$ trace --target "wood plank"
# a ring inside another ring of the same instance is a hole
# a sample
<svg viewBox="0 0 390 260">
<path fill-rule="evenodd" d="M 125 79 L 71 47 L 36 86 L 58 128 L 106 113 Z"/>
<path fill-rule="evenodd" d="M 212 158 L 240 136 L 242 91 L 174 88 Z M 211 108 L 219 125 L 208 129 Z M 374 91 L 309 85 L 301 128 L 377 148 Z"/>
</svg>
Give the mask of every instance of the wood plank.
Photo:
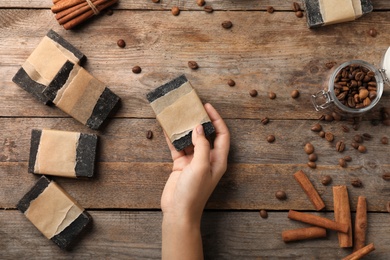
<svg viewBox="0 0 390 260">
<path fill-rule="evenodd" d="M 206 2 L 216 10 L 266 10 L 266 6 L 273 6 L 276 10 L 291 11 L 291 4 L 295 1 L 275 0 L 267 0 L 263 1 L 251 0 L 241 1 L 227 0 L 214 0 Z M 154 10 L 169 9 L 173 6 L 178 6 L 184 10 L 202 10 L 202 8 L 198 7 L 195 0 L 188 1 L 172 0 L 165 0 L 158 4 L 152 3 L 152 1 L 138 0 L 125 1 L 121 0 L 115 8 L 122 9 L 133 9 Z M 21 0 L 12 1 L 0 0 L 0 8 L 50 8 L 52 4 L 50 1 L 36 0 L 29 0 L 28 2 Z M 387 0 L 371 0 L 375 10 L 388 9 L 390 8 Z"/>
<path fill-rule="evenodd" d="M 374 126 L 369 122 L 363 121 L 358 131 L 353 130 L 349 122 L 339 121 L 328 122 L 320 121 L 324 131 L 333 133 L 335 137 L 334 142 L 329 142 L 322 138 L 315 132 L 311 132 L 311 127 L 319 121 L 313 120 L 275 120 L 271 119 L 270 123 L 263 125 L 260 120 L 227 119 L 226 122 L 231 133 L 231 146 L 229 158 L 229 163 L 278 164 L 304 164 L 308 163 L 308 157 L 304 150 L 304 145 L 309 142 L 315 147 L 315 152 L 318 156 L 317 166 L 337 166 L 338 171 L 342 172 L 344 168 L 338 167 L 338 159 L 347 155 L 352 156 L 352 161 L 347 164 L 351 167 L 379 167 L 383 164 L 388 164 L 390 160 L 390 145 L 383 145 L 380 140 L 383 136 L 389 137 L 389 127 L 382 125 Z M 90 133 L 95 133 L 99 135 L 99 148 L 97 160 L 103 162 L 171 162 L 171 157 L 161 128 L 155 119 L 111 119 L 106 127 L 99 131 L 93 131 L 71 118 L 0 118 L 0 162 L 19 162 L 28 161 L 31 135 L 31 129 L 61 129 L 67 131 L 76 131 Z M 360 153 L 351 146 L 352 138 L 357 134 L 361 135 L 365 133 L 371 133 L 373 139 L 362 143 L 367 149 L 367 153 Z M 335 146 L 337 141 L 344 141 L 347 149 L 342 153 L 337 152 Z M 153 130 L 154 137 L 150 140 L 145 137 L 148 130 Z M 272 143 L 267 142 L 267 136 L 272 134 L 277 139 Z M 348 126 L 351 130 L 347 133 L 342 131 L 342 125 Z"/>
<path fill-rule="evenodd" d="M 30 258 L 49 259 L 53 258 L 70 259 L 82 259 L 89 258 L 100 259 L 104 258 L 127 259 L 161 259 L 161 212 L 129 211 L 90 211 L 94 221 L 93 226 L 70 252 L 61 251 L 55 244 L 43 237 L 40 233 L 20 212 L 13 210 L 2 210 L 0 214 L 0 256 L 4 259 L 24 258 L 27 254 Z M 281 235 L 282 230 L 300 228 L 306 225 L 287 219 L 287 212 L 269 212 L 269 219 L 260 219 L 257 210 L 253 212 L 205 212 L 202 224 L 202 229 L 205 259 L 244 259 L 267 258 L 312 259 L 339 259 L 351 253 L 351 249 L 342 249 L 338 247 L 336 232 L 328 231 L 327 238 L 296 242 L 287 244 L 282 242 Z M 367 241 L 375 244 L 376 250 L 368 255 L 365 259 L 388 259 L 390 248 L 390 239 L 388 235 L 389 225 L 387 213 L 369 213 L 368 218 L 368 226 Z M 323 212 L 322 216 L 333 218 L 333 214 Z"/>
<path fill-rule="evenodd" d="M 381 178 L 377 168 L 351 167 L 340 172 L 336 167 L 322 167 L 316 171 L 310 170 L 299 164 L 288 164 L 284 165 L 272 164 L 230 164 L 227 171 L 208 202 L 207 209 L 237 209 L 254 210 L 258 209 L 279 210 L 314 210 L 313 206 L 300 186 L 293 178 L 293 174 L 300 169 L 304 171 L 318 191 L 326 206 L 325 211 L 333 210 L 333 200 L 332 185 L 346 185 L 349 191 L 351 210 L 355 211 L 358 196 L 366 196 L 368 203 L 368 210 L 385 212 L 390 195 L 389 183 Z M 162 191 L 171 170 L 171 163 L 122 163 L 98 163 L 96 177 L 90 180 L 54 178 L 59 184 L 85 208 L 94 209 L 159 209 Z M 37 175 L 27 173 L 27 163 L 0 163 L 0 178 L 2 182 L 2 188 L 0 192 L 0 208 L 15 208 L 17 203 L 38 179 Z M 274 197 L 277 190 L 284 190 L 287 194 L 287 200 L 281 202 Z M 321 177 L 329 174 L 333 179 L 332 184 L 328 186 L 321 185 Z M 351 180 L 355 178 L 359 178 L 364 186 L 360 188 L 352 187 Z M 381 170 L 390 171 L 390 165 L 380 165 Z"/>
<path fill-rule="evenodd" d="M 149 118 L 155 117 L 145 97 L 146 93 L 179 75 L 184 73 L 194 85 L 203 101 L 213 103 L 226 118 L 245 118 L 258 119 L 264 113 L 278 119 L 316 119 L 319 115 L 311 105 L 310 96 L 320 90 L 329 71 L 325 66 L 326 62 L 334 61 L 340 63 L 352 59 L 364 59 L 378 67 L 382 55 L 389 45 L 389 40 L 384 33 L 386 27 L 390 26 L 390 12 L 380 12 L 362 17 L 356 22 L 335 25 L 314 30 L 307 30 L 304 19 L 297 19 L 293 13 L 278 12 L 272 15 L 262 12 L 218 12 L 206 18 L 203 12 L 187 12 L 175 18 L 168 12 L 154 12 L 152 17 L 147 11 L 117 11 L 114 16 L 98 18 L 75 31 L 64 31 L 56 22 L 49 10 L 1 9 L 0 48 L 0 84 L 4 86 L 0 100 L 0 115 L 13 117 L 18 116 L 46 116 L 51 117 L 66 116 L 62 112 L 44 107 L 10 80 L 50 27 L 57 31 L 87 55 L 86 69 L 109 86 L 112 90 L 122 98 L 122 107 L 115 116 Z M 390 102 L 390 91 L 386 88 L 378 108 Z M 188 60 L 196 60 L 200 67 L 197 71 L 192 71 L 187 67 Z M 232 30 L 226 30 L 221 27 L 221 22 L 228 19 L 234 23 Z M 290 96 L 292 89 L 300 89 L 301 97 L 294 101 Z M 124 50 L 117 47 L 116 41 L 122 37 L 128 44 Z M 372 27 L 377 28 L 379 34 L 375 39 L 366 33 Z M 130 69 L 135 65 L 140 65 L 144 71 L 140 74 L 133 74 Z M 261 95 L 252 99 L 248 93 L 252 89 L 257 89 Z M 276 100 L 271 100 L 266 96 L 270 90 L 277 94 Z M 229 87 L 226 82 L 232 77 L 236 82 L 236 87 Z M 35 30 L 31 31 L 31 24 L 36 24 Z M 358 46 L 358 50 L 350 46 Z"/>
</svg>

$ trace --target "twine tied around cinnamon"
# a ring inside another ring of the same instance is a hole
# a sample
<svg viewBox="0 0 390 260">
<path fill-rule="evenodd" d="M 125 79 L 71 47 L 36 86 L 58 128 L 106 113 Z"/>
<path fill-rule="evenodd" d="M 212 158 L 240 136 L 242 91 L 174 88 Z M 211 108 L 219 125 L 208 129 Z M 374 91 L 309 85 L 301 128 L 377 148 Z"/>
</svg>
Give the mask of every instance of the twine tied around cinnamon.
<svg viewBox="0 0 390 260">
<path fill-rule="evenodd" d="M 100 12 L 92 2 L 91 0 L 85 0 L 93 11 L 95 15 L 98 15 Z"/>
</svg>

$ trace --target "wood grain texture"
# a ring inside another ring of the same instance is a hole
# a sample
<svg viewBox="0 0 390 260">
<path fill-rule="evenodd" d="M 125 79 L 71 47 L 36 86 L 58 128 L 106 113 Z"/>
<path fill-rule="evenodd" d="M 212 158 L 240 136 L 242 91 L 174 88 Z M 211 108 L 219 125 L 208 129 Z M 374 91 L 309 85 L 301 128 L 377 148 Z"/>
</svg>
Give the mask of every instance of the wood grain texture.
<svg viewBox="0 0 390 260">
<path fill-rule="evenodd" d="M 34 257 L 38 259 L 48 259 L 52 256 L 58 259 L 91 259 L 93 254 L 93 259 L 161 259 L 161 233 L 160 228 L 162 217 L 160 212 L 130 211 L 89 211 L 93 218 L 93 226 L 70 252 L 63 252 L 55 244 L 43 237 L 40 233 L 20 212 L 13 210 L 0 211 L 0 256 L 4 259 L 23 258 L 34 250 Z M 285 230 L 306 227 L 304 224 L 287 219 L 287 212 L 269 212 L 268 219 L 261 219 L 257 211 L 251 212 L 206 212 L 203 217 L 202 228 L 205 259 L 306 259 L 333 259 L 340 259 L 352 252 L 352 249 L 339 249 L 336 232 L 328 231 L 327 238 L 302 241 L 286 244 L 282 241 L 281 232 Z M 387 215 L 373 213 L 369 215 L 367 241 L 375 243 L 376 250 L 368 255 L 365 259 L 388 259 L 390 248 L 390 239 L 388 235 L 389 224 Z M 325 215 L 332 218 L 333 214 Z"/>
</svg>

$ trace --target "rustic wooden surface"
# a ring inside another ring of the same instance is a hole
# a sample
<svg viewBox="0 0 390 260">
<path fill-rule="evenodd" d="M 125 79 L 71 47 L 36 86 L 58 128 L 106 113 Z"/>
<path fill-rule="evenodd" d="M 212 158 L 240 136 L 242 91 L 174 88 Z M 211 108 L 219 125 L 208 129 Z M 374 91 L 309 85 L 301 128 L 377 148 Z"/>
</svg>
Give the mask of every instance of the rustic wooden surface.
<svg viewBox="0 0 390 260">
<path fill-rule="evenodd" d="M 327 62 L 341 63 L 353 59 L 363 59 L 379 67 L 382 55 L 390 44 L 390 3 L 386 0 L 372 0 L 375 11 L 353 22 L 334 25 L 313 30 L 307 29 L 305 18 L 297 18 L 291 8 L 292 1 L 225 0 L 206 1 L 216 10 L 209 15 L 196 5 L 195 0 L 181 1 L 168 0 L 155 4 L 148 0 L 119 1 L 112 16 L 101 15 L 71 31 L 66 31 L 57 24 L 50 10 L 51 0 L 11 1 L 0 0 L 0 259 L 157 259 L 161 257 L 161 226 L 160 196 L 171 169 L 171 158 L 160 128 L 145 97 L 147 92 L 181 74 L 185 74 L 193 84 L 203 101 L 212 103 L 226 120 L 232 136 L 228 170 L 209 201 L 202 225 L 205 255 L 209 259 L 340 259 L 352 250 L 338 248 L 337 233 L 329 231 L 327 238 L 286 244 L 281 241 L 281 231 L 306 226 L 287 219 L 287 210 L 292 209 L 312 212 L 314 208 L 291 174 L 301 169 L 307 174 L 326 204 L 325 211 L 317 214 L 333 219 L 332 185 L 348 185 L 352 212 L 356 209 L 357 196 L 366 196 L 368 203 L 368 242 L 376 244 L 376 250 L 364 259 L 390 259 L 390 224 L 386 204 L 390 199 L 390 183 L 381 178 L 382 174 L 390 171 L 390 145 L 380 144 L 380 137 L 390 137 L 389 126 L 371 124 L 370 120 L 377 117 L 381 107 L 390 106 L 390 87 L 386 86 L 381 100 L 372 113 L 366 116 L 356 132 L 348 121 L 320 122 L 326 131 L 334 133 L 336 141 L 329 143 L 310 130 L 322 113 L 315 112 L 309 97 L 322 88 L 328 73 Z M 63 252 L 53 243 L 45 239 L 16 208 L 17 203 L 39 177 L 27 173 L 30 133 L 33 128 L 48 128 L 97 133 L 100 137 L 96 178 L 89 180 L 54 178 L 93 216 L 94 224 L 71 252 Z M 12 77 L 49 29 L 53 29 L 78 48 L 88 57 L 85 68 L 108 85 L 122 100 L 122 106 L 106 127 L 99 131 L 89 130 L 56 108 L 42 105 L 12 82 Z M 368 151 L 362 155 L 350 146 L 353 135 L 371 132 L 373 140 L 363 142 Z M 319 158 L 316 169 L 309 169 L 303 147 L 308 141 L 314 145 Z M 349 154 L 353 159 L 345 169 L 338 166 L 338 159 Z M 345 140 L 348 149 L 340 154 L 334 147 L 337 140 Z M 273 194 L 278 190 L 286 190 L 287 201 L 278 201 Z M 331 185 L 323 186 L 320 179 L 324 174 L 334 177 Z M 188 60 L 196 60 L 201 68 L 193 72 L 187 65 Z M 169 11 L 175 4 L 183 10 L 176 18 Z M 359 177 L 364 185 L 360 188 L 352 187 L 350 181 Z M 223 29 L 220 23 L 230 19 L 234 26 L 229 30 Z M 268 209 L 269 219 L 259 218 L 258 209 Z M 116 41 L 121 38 L 127 42 L 126 49 L 117 48 Z M 301 92 L 299 99 L 291 99 L 290 92 L 296 88 Z M 130 71 L 134 65 L 142 66 L 142 73 L 137 75 Z M 373 27 L 378 31 L 377 37 L 370 37 L 367 32 Z M 252 89 L 259 90 L 259 96 L 253 99 L 248 93 Z M 270 144 L 265 140 L 269 134 L 275 135 L 276 141 Z M 268 91 L 276 92 L 277 98 L 271 101 L 267 96 Z M 155 132 L 152 141 L 145 138 L 147 130 Z M 229 87 L 226 82 L 231 78 L 236 81 L 236 87 Z M 259 120 L 266 116 L 272 120 L 264 126 Z M 340 129 L 345 124 L 351 129 L 347 134 Z M 272 14 L 266 12 L 267 5 L 276 9 Z"/>
</svg>

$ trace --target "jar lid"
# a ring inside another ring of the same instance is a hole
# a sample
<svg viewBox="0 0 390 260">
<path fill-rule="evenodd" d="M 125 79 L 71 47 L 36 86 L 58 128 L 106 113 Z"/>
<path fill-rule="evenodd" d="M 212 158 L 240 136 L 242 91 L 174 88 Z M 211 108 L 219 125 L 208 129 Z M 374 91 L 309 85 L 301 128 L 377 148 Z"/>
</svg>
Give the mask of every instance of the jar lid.
<svg viewBox="0 0 390 260">
<path fill-rule="evenodd" d="M 388 84 L 390 84 L 390 46 L 385 53 L 382 59 L 382 70 L 381 70 L 384 81 Z"/>
</svg>

